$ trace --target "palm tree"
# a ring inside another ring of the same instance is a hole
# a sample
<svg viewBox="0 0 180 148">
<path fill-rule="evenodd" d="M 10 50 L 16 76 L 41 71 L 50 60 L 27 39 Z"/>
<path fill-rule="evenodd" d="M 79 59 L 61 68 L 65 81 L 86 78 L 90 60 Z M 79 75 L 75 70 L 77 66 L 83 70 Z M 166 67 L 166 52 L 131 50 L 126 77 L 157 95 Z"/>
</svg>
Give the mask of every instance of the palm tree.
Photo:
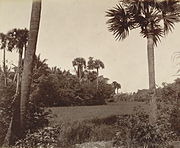
<svg viewBox="0 0 180 148">
<path fill-rule="evenodd" d="M 81 82 L 81 80 L 83 75 L 83 72 L 86 67 L 86 60 L 84 58 L 78 57 L 79 58 L 75 58 L 72 62 L 72 64 L 76 72 L 77 76 Z"/>
<path fill-rule="evenodd" d="M 103 62 L 102 61 L 98 59 L 94 60 L 93 57 L 89 57 L 88 64 L 87 66 L 88 70 L 92 71 L 93 70 L 95 69 L 97 74 L 97 90 L 98 88 L 98 82 L 99 70 L 100 68 L 104 69 L 104 67 L 105 67 Z"/>
<path fill-rule="evenodd" d="M 93 57 L 89 57 L 87 64 L 87 69 L 91 71 L 94 70 L 94 58 Z"/>
<path fill-rule="evenodd" d="M 17 49 L 17 50 L 19 54 L 18 64 L 17 73 L 17 80 L 16 91 L 15 96 L 17 96 L 20 92 L 20 84 L 21 78 L 22 64 L 23 52 L 26 51 L 27 44 L 28 38 L 28 30 L 26 29 L 16 29 L 16 28 L 12 30 L 7 33 L 7 37 L 9 41 L 8 44 L 8 49 L 10 50 Z"/>
<path fill-rule="evenodd" d="M 41 10 L 41 0 L 33 0 L 32 7 L 31 17 L 30 24 L 30 28 L 28 40 L 28 44 L 27 49 L 25 55 L 23 69 L 22 76 L 21 89 L 21 93 L 20 112 L 20 120 L 21 128 L 22 132 L 24 132 L 26 123 L 27 105 L 27 103 L 29 99 L 30 91 L 31 81 L 33 66 L 33 61 L 35 56 L 37 40 L 38 36 L 40 22 Z"/>
<path fill-rule="evenodd" d="M 179 13 L 178 8 L 179 10 L 178 0 L 160 0 L 162 1 L 154 0 L 122 0 L 117 6 L 112 9 L 111 9 L 106 12 L 106 16 L 110 19 L 106 22 L 109 26 L 109 31 L 112 32 L 116 39 L 117 40 L 122 40 L 126 38 L 129 34 L 129 31 L 135 29 L 140 28 L 140 34 L 142 34 L 144 38 L 147 38 L 147 50 L 148 62 L 149 82 L 149 89 L 153 90 L 154 88 L 155 90 L 155 78 L 154 57 L 154 45 L 157 45 L 157 42 L 160 41 L 160 38 L 167 34 L 170 30 L 171 32 L 174 27 L 174 24 L 180 21 L 179 17 Z"/>
<path fill-rule="evenodd" d="M 99 80 L 98 82 L 99 73 L 99 69 L 101 68 L 104 69 L 104 67 L 105 67 L 103 62 L 101 60 L 97 59 L 94 61 L 94 68 L 96 69 L 97 75 L 97 90 L 98 88 L 99 83 L 98 85 Z"/>
<path fill-rule="evenodd" d="M 121 89 L 121 86 L 118 82 L 114 81 L 112 82 L 114 83 L 112 83 L 115 90 L 117 90 L 117 94 L 118 94 L 118 90 Z"/>
<path fill-rule="evenodd" d="M 155 92 L 156 94 L 155 87 L 155 78 L 154 55 L 154 45 L 157 45 L 157 42 L 161 40 L 159 39 L 168 33 L 168 32 L 173 30 L 175 23 L 179 22 L 180 21 L 180 17 L 178 0 L 160 0 L 162 1 L 154 0 L 122 0 L 116 7 L 107 11 L 106 16 L 110 18 L 107 22 L 108 25 L 109 23 L 109 31 L 113 32 L 113 34 L 117 40 L 122 40 L 126 38 L 129 34 L 129 31 L 135 29 L 140 28 L 140 34 L 142 34 L 144 38 L 147 38 L 147 52 L 148 62 L 149 84 L 149 90 L 153 91 L 152 98 L 150 102 L 151 110 L 152 110 L 150 116 L 150 122 L 154 123 L 155 122 L 157 118 L 156 110 L 157 108 L 156 99 Z"/>
</svg>

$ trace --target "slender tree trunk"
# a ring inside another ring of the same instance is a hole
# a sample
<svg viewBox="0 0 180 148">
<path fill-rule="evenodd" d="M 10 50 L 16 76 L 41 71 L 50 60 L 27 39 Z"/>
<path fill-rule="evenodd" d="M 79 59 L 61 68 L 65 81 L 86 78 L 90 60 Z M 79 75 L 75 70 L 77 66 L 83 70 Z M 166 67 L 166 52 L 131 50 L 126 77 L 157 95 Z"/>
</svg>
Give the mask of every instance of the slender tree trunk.
<svg viewBox="0 0 180 148">
<path fill-rule="evenodd" d="M 80 76 L 80 68 L 81 67 L 77 66 L 77 76 L 79 80 L 79 83 L 81 79 Z"/>
<path fill-rule="evenodd" d="M 99 83 L 98 79 L 99 73 L 99 69 L 97 67 L 97 83 L 96 81 L 97 85 L 96 83 L 97 87 L 96 85 L 98 91 Z"/>
<path fill-rule="evenodd" d="M 20 98 L 21 97 L 17 96 L 14 95 L 12 106 L 12 115 L 9 125 L 6 135 L 4 140 L 3 147 L 8 147 L 14 145 L 16 140 L 21 136 L 20 121 Z"/>
<path fill-rule="evenodd" d="M 7 84 L 7 77 L 6 66 L 6 62 L 5 64 L 6 60 L 6 49 L 4 47 L 3 52 L 3 64 L 4 78 L 4 85 L 6 88 Z"/>
<path fill-rule="evenodd" d="M 152 93 L 151 99 L 150 102 L 151 111 L 150 112 L 150 123 L 152 123 L 156 122 L 157 118 L 157 104 L 156 100 L 155 81 L 155 71 L 154 56 L 154 46 L 153 35 L 151 34 L 150 33 L 147 37 L 147 48 L 148 60 L 148 64 L 149 80 L 149 89 Z"/>
<path fill-rule="evenodd" d="M 31 16 L 30 27 L 29 35 L 28 44 L 26 52 L 24 61 L 22 77 L 21 89 L 21 93 L 20 110 L 20 121 L 22 133 L 24 132 L 26 123 L 25 120 L 26 122 L 27 105 L 30 93 L 31 79 L 32 78 L 33 62 L 36 50 L 36 46 L 37 42 L 39 28 L 41 11 L 41 0 L 33 0 Z"/>
<path fill-rule="evenodd" d="M 149 81 L 149 89 L 151 90 L 155 89 L 155 73 L 154 58 L 154 46 L 153 35 L 151 34 L 150 33 L 147 37 L 147 51 L 148 61 L 148 65 Z"/>
<path fill-rule="evenodd" d="M 20 87 L 21 77 L 22 61 L 23 50 L 19 49 L 19 55 L 18 64 L 17 75 L 16 90 L 15 94 L 13 98 L 12 111 L 13 112 L 10 123 L 9 122 L 9 126 L 4 140 L 3 147 L 7 147 L 14 144 L 14 143 L 16 139 L 16 138 L 20 136 L 19 134 L 19 130 L 17 129 L 21 128 L 19 126 L 20 121 L 18 120 L 20 120 L 20 116 L 19 105 L 20 101 L 19 98 L 20 100 L 19 94 L 20 96 Z"/>
<path fill-rule="evenodd" d="M 12 128 L 13 118 L 12 116 L 11 118 L 7 132 L 3 143 L 2 147 L 9 147 L 10 145 L 10 141 L 12 133 L 12 129 L 11 131 Z"/>
<path fill-rule="evenodd" d="M 15 96 L 16 94 L 17 96 L 20 92 L 20 89 L 21 77 L 22 64 L 22 60 L 23 50 L 20 49 L 19 52 L 19 57 L 18 61 L 19 59 L 18 63 L 17 76 L 16 90 Z"/>
</svg>

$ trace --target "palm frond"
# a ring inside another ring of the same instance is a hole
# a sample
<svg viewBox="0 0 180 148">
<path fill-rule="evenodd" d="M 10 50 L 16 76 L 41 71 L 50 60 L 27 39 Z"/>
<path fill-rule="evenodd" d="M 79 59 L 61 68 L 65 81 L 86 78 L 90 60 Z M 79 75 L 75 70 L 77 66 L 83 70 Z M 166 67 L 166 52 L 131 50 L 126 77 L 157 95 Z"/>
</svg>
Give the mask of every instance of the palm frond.
<svg viewBox="0 0 180 148">
<path fill-rule="evenodd" d="M 175 23 L 180 22 L 180 18 L 176 13 L 170 14 L 172 13 L 168 14 L 163 14 L 164 29 L 165 34 L 167 34 L 170 30 L 172 33 L 173 28 L 174 30 Z"/>
<path fill-rule="evenodd" d="M 160 1 L 156 0 L 156 8 L 163 12 L 164 13 L 172 13 L 180 11 L 179 10 L 180 5 L 179 4 L 179 0 L 162 0 Z"/>
<path fill-rule="evenodd" d="M 126 38 L 129 34 L 129 30 L 132 29 L 133 29 L 134 22 L 132 21 L 130 13 L 124 8 L 123 8 L 120 3 L 119 5 L 117 5 L 112 9 L 108 10 L 106 13 L 106 17 L 107 17 L 111 18 L 107 21 L 108 26 L 109 24 L 108 28 L 110 32 L 113 32 L 113 36 L 114 34 L 116 40 L 122 40 Z"/>
<path fill-rule="evenodd" d="M 110 18 L 107 22 L 110 33 L 111 31 L 117 40 L 122 40 L 126 38 L 129 34 L 129 31 L 136 28 L 141 28 L 141 32 L 140 33 L 146 38 L 149 33 L 154 36 L 153 39 L 156 46 L 159 41 L 161 40 L 159 39 L 168 33 L 168 32 L 173 30 L 176 23 L 180 22 L 180 4 L 178 0 L 121 0 L 121 2 L 112 9 L 111 9 L 106 12 L 106 16 Z M 164 25 L 161 24 L 163 23 Z"/>
</svg>

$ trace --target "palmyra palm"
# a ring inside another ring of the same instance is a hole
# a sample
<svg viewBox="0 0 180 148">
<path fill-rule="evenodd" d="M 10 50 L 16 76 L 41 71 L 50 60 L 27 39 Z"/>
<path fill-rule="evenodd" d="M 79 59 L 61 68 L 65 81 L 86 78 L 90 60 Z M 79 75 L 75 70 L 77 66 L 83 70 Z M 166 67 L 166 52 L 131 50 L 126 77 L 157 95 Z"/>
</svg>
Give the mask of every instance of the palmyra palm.
<svg viewBox="0 0 180 148">
<path fill-rule="evenodd" d="M 106 12 L 106 16 L 110 19 L 106 22 L 109 26 L 109 31 L 114 33 L 113 34 L 117 40 L 122 40 L 126 38 L 129 34 L 130 30 L 136 29 L 139 28 L 140 30 L 140 34 L 145 38 L 147 38 L 147 50 L 148 62 L 149 82 L 149 89 L 152 89 L 151 90 L 155 89 L 155 79 L 154 56 L 154 45 L 157 45 L 158 41 L 160 41 L 160 38 L 165 36 L 168 32 L 173 30 L 174 28 L 175 23 L 179 22 L 180 20 L 179 2 L 176 0 L 160 0 L 162 1 L 154 0 L 122 0 L 117 6 L 112 9 L 111 9 Z"/>
<path fill-rule="evenodd" d="M 11 50 L 15 49 L 17 50 L 19 55 L 18 62 L 17 77 L 17 81 L 16 92 L 15 96 L 19 96 L 18 95 L 20 91 L 21 74 L 23 64 L 22 66 L 23 51 L 24 53 L 26 50 L 28 38 L 28 30 L 26 29 L 16 29 L 16 28 L 12 30 L 7 33 L 8 43 L 8 49 Z"/>
<path fill-rule="evenodd" d="M 83 73 L 83 71 L 86 67 L 86 60 L 84 58 L 78 57 L 79 58 L 75 58 L 72 62 L 72 64 L 75 70 L 80 81 L 81 81 Z"/>
</svg>

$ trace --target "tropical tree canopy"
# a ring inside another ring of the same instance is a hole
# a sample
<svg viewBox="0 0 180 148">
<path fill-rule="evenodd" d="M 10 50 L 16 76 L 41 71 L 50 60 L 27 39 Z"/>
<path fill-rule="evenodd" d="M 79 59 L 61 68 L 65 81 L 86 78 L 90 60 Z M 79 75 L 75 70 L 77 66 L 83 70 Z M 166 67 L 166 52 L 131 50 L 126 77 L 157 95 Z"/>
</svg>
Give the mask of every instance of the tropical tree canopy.
<svg viewBox="0 0 180 148">
<path fill-rule="evenodd" d="M 116 39 L 117 40 L 122 40 L 126 38 L 129 34 L 129 31 L 138 28 L 140 28 L 140 32 L 143 36 L 147 38 L 148 34 L 152 34 L 154 43 L 157 45 L 157 42 L 160 41 L 160 37 L 162 37 L 168 33 L 168 32 L 173 30 L 175 23 L 179 22 L 180 20 L 180 15 L 179 4 L 178 0 L 125 0 L 121 0 L 118 5 L 112 9 L 111 9 L 106 12 L 106 16 L 110 18 L 107 22 L 109 26 L 109 31 L 112 32 Z"/>
<path fill-rule="evenodd" d="M 73 66 L 77 66 L 84 67 L 86 66 L 86 60 L 84 58 L 78 57 L 79 58 L 75 58 L 72 62 Z"/>
<path fill-rule="evenodd" d="M 4 49 L 6 47 L 7 41 L 7 37 L 4 33 L 0 33 L 0 49 Z"/>
<path fill-rule="evenodd" d="M 17 28 L 13 29 L 7 33 L 8 41 L 9 39 L 8 45 L 8 47 L 11 51 L 14 47 L 15 48 L 19 50 L 24 50 L 22 49 L 26 46 L 28 39 L 28 30 L 26 29 L 15 29 Z"/>
<path fill-rule="evenodd" d="M 89 57 L 89 59 L 87 65 L 88 70 L 99 69 L 100 68 L 104 69 L 105 68 L 104 64 L 101 60 L 97 59 L 94 60 L 93 57 Z"/>
<path fill-rule="evenodd" d="M 72 62 L 73 67 L 74 67 L 78 77 L 80 80 L 82 77 L 84 67 L 85 69 L 86 67 L 86 60 L 84 58 L 78 57 L 79 58 L 75 58 Z"/>
</svg>

